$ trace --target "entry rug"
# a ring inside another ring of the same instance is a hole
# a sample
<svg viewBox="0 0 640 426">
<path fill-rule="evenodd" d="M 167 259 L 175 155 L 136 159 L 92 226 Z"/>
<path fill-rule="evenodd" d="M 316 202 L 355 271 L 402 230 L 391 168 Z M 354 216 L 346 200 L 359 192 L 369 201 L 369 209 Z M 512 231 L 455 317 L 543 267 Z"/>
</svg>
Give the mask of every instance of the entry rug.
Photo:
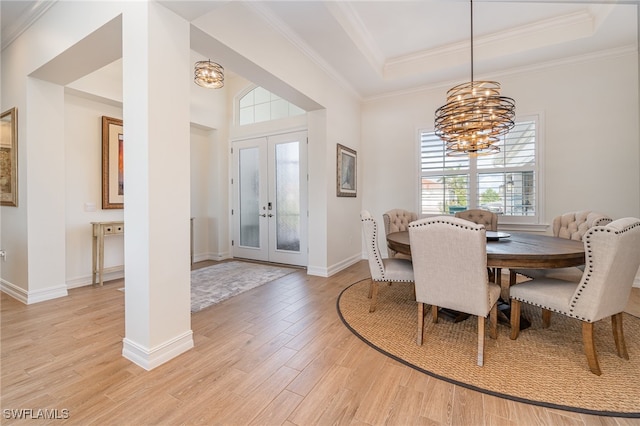
<svg viewBox="0 0 640 426">
<path fill-rule="evenodd" d="M 432 324 L 430 312 L 425 316 L 423 346 L 416 344 L 417 320 L 417 307 L 410 284 L 396 283 L 390 286 L 381 285 L 375 312 L 370 313 L 368 295 L 370 280 L 365 279 L 345 289 L 338 299 L 338 311 L 346 326 L 367 343 L 381 352 L 428 375 L 468 388 L 509 399 L 552 408 L 599 415 L 623 417 L 640 417 L 640 319 L 628 314 L 623 315 L 624 333 L 630 360 L 617 357 L 610 319 L 595 322 L 595 339 L 602 375 L 598 377 L 589 371 L 583 348 L 580 321 L 557 314 L 552 315 L 550 328 L 542 328 L 541 309 L 523 303 L 523 314 L 532 322 L 531 327 L 521 331 L 516 341 L 509 338 L 510 330 L 507 325 L 499 324 L 497 341 L 486 336 L 483 368 L 476 365 L 477 331 L 477 317 L 456 323 L 442 319 L 436 324 Z"/>
<path fill-rule="evenodd" d="M 244 262 L 232 261 L 194 270 L 191 273 L 191 312 L 197 312 L 207 307 L 289 274 L 297 269 Z"/>
</svg>

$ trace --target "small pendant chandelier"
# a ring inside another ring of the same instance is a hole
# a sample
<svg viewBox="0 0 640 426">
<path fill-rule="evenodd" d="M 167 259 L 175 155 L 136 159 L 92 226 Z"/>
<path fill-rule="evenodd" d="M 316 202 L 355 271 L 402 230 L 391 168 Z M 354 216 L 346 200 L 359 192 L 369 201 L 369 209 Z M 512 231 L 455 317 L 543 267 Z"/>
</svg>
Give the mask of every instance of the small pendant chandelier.
<svg viewBox="0 0 640 426">
<path fill-rule="evenodd" d="M 474 156 L 491 154 L 499 152 L 500 148 L 496 145 L 502 136 L 514 127 L 515 111 L 515 102 L 512 98 L 500 96 L 500 83 L 493 81 L 474 81 L 473 76 L 473 0 L 470 0 L 471 8 L 471 81 L 457 85 L 447 91 L 447 103 L 435 111 L 435 133 L 446 143 L 446 155 L 453 156 L 470 155 Z"/>
<path fill-rule="evenodd" d="M 224 86 L 224 70 L 222 66 L 217 63 L 208 60 L 206 61 L 199 61 L 195 63 L 194 76 L 194 82 L 200 86 L 206 88 L 212 88 L 216 89 Z"/>
</svg>

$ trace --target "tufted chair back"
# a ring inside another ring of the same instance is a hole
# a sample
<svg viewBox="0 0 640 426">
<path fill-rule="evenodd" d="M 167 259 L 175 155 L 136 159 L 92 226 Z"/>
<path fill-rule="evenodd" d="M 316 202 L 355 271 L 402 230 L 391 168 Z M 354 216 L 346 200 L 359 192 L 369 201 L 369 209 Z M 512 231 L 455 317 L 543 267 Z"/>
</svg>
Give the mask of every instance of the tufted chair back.
<svg viewBox="0 0 640 426">
<path fill-rule="evenodd" d="M 580 211 L 576 212 L 569 212 L 556 217 L 553 220 L 553 235 L 557 237 L 581 241 L 586 232 L 593 226 L 602 226 L 612 222 L 611 218 L 603 214 L 590 211 Z"/>
<path fill-rule="evenodd" d="M 461 211 L 455 213 L 455 217 L 461 218 L 475 223 L 484 225 L 487 231 L 498 231 L 498 216 L 494 213 L 486 210 L 478 209 L 471 209 L 469 210 Z"/>
<path fill-rule="evenodd" d="M 396 232 L 407 231 L 409 223 L 417 220 L 417 214 L 413 212 L 401 209 L 393 209 L 383 214 L 383 220 L 385 231 L 385 235 L 391 233 Z M 390 257 L 400 256 L 398 253 L 390 248 L 386 248 Z"/>
<path fill-rule="evenodd" d="M 553 221 L 553 233 L 555 237 L 582 241 L 585 234 L 588 230 L 595 226 L 604 226 L 611 222 L 611 218 L 603 214 L 590 211 L 580 211 L 578 212 L 571 212 L 555 217 Z M 581 280 L 584 269 L 584 265 L 576 267 L 545 269 L 513 269 L 512 272 L 523 275 L 530 278 L 540 278 L 545 277 L 561 279 L 577 282 Z"/>
<path fill-rule="evenodd" d="M 589 322 L 594 322 L 606 317 L 622 312 L 626 307 L 634 280 L 640 264 L 640 220 L 633 218 L 623 218 L 612 222 L 605 226 L 595 226 L 588 230 L 584 237 L 585 255 L 586 261 L 585 272 L 569 304 L 569 312 L 564 314 Z"/>
</svg>

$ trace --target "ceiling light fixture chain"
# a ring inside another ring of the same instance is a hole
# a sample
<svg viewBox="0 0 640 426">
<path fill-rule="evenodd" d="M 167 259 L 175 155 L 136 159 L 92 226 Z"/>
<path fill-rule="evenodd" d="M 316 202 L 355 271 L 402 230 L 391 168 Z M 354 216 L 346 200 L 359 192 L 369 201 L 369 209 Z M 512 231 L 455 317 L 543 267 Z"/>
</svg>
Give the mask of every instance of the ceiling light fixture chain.
<svg viewBox="0 0 640 426">
<path fill-rule="evenodd" d="M 474 81 L 473 30 L 473 0 L 470 0 L 471 16 L 471 81 L 457 85 L 447 91 L 447 103 L 435 111 L 435 133 L 446 143 L 446 155 L 450 156 L 467 155 L 485 155 L 499 152 L 500 148 L 497 144 L 502 136 L 515 126 L 515 101 L 511 98 L 500 95 L 500 83 L 493 81 Z"/>
</svg>

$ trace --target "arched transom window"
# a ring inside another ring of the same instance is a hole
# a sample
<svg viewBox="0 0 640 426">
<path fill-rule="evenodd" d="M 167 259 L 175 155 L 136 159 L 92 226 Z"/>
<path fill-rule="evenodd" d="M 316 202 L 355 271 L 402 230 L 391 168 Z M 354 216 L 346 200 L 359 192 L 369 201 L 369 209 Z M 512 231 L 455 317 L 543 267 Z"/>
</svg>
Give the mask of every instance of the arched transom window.
<svg viewBox="0 0 640 426">
<path fill-rule="evenodd" d="M 241 97 L 238 104 L 239 108 L 239 125 L 246 125 L 305 114 L 304 110 L 285 100 L 261 87 L 256 87 Z"/>
</svg>

